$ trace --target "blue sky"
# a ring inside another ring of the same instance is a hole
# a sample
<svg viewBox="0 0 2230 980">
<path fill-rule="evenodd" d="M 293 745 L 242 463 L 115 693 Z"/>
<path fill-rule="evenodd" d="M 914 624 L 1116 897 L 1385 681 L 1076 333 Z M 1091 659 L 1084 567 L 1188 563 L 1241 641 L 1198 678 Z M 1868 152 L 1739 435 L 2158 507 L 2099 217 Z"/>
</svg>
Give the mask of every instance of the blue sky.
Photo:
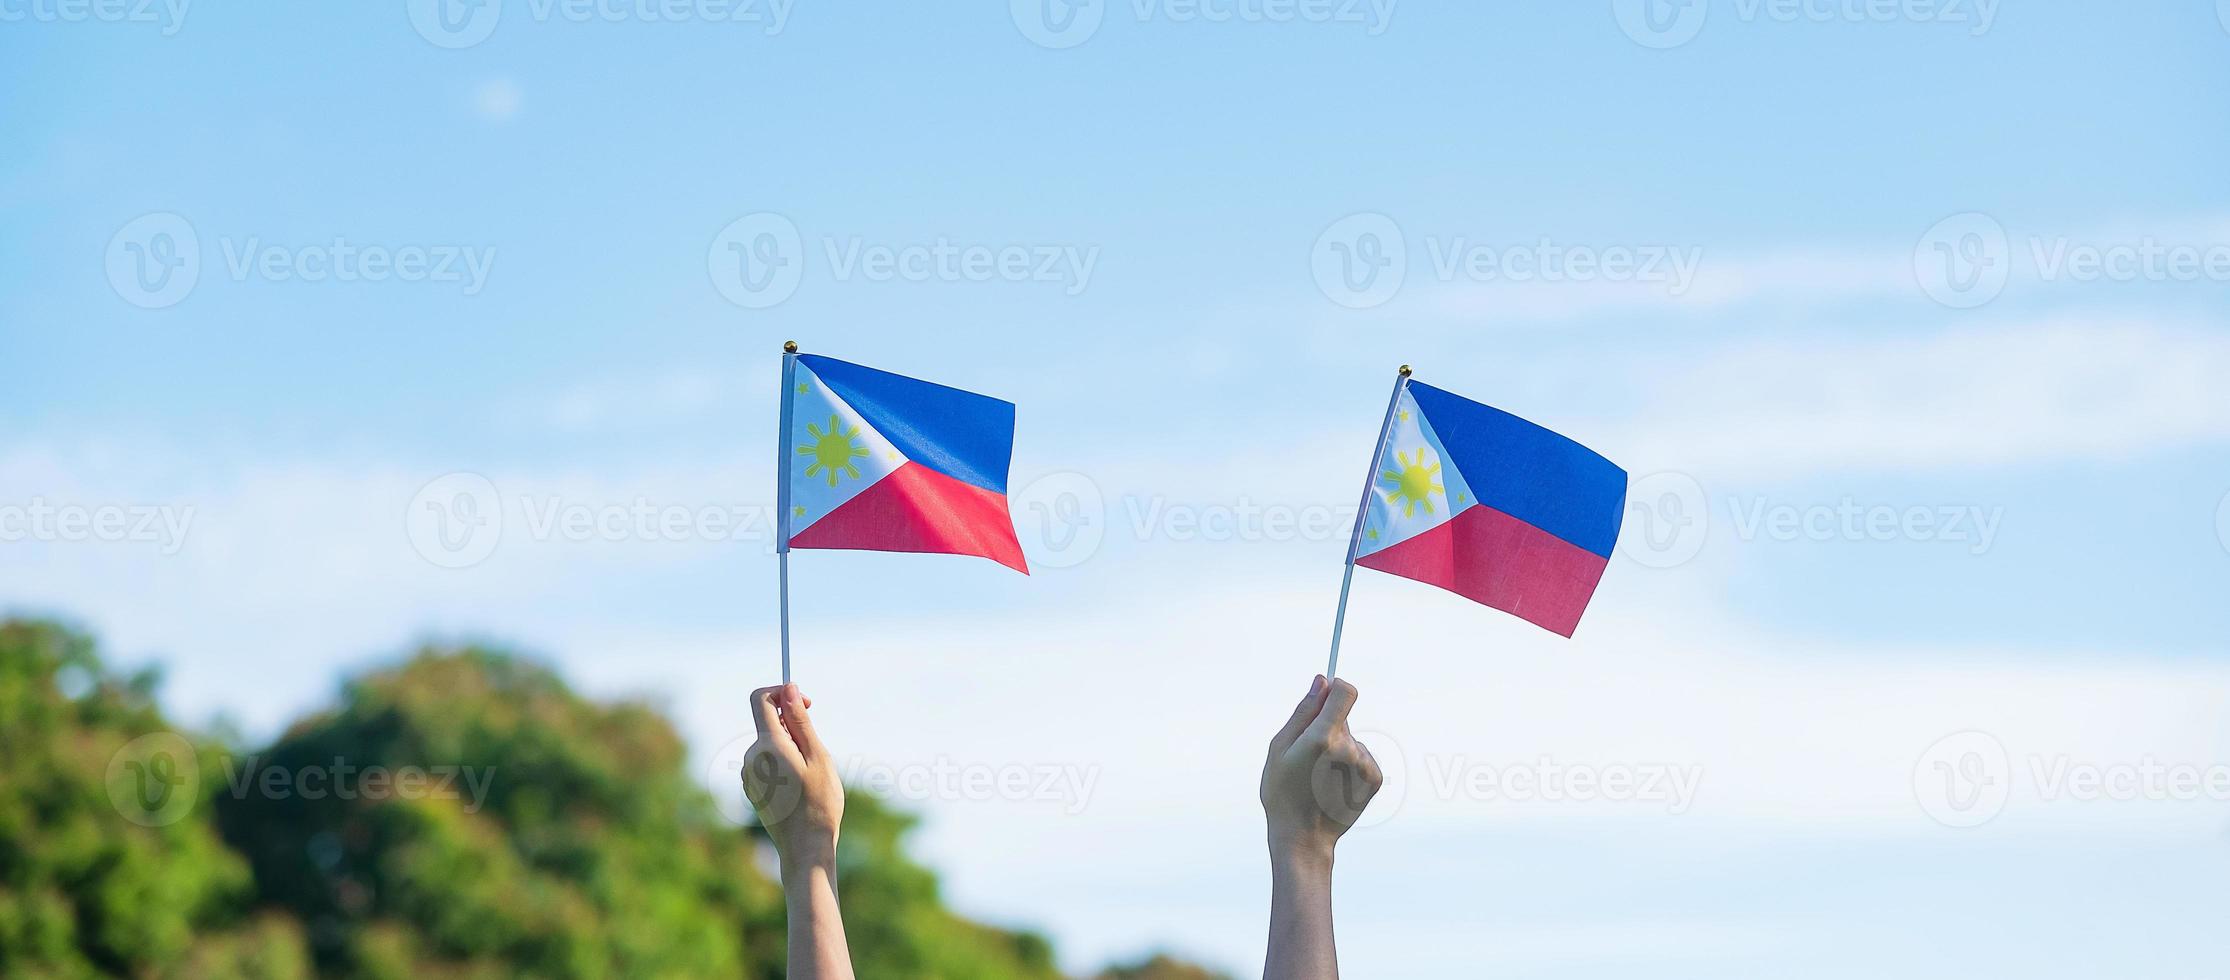
<svg viewBox="0 0 2230 980">
<path fill-rule="evenodd" d="M 1098 2 L 1049 35 L 1032 0 L 1007 5 L 500 3 L 443 35 L 435 4 L 150 7 L 144 22 L 48 0 L 0 1 L 0 350 L 0 538 L 45 507 L 170 518 L 177 538 L 26 531 L 0 541 L 0 599 L 97 629 L 123 662 L 163 661 L 177 714 L 264 733 L 331 698 L 337 679 L 431 636 L 493 637 L 550 658 L 587 690 L 666 704 L 711 769 L 746 726 L 737 705 L 772 670 L 773 564 L 762 536 L 705 529 L 580 541 L 536 531 L 539 514 L 633 508 L 753 514 L 768 504 L 779 342 L 1006 397 L 1020 405 L 1014 508 L 1037 575 L 959 559 L 816 553 L 796 560 L 798 663 L 828 735 L 865 770 L 1026 769 L 1091 775 L 1058 800 L 922 792 L 923 844 L 970 913 L 1051 930 L 1074 968 L 1163 945 L 1243 971 L 1257 961 L 1266 893 L 1252 793 L 1260 744 L 1320 663 L 1346 523 L 1394 366 L 1573 434 L 1635 475 L 1626 540 L 1575 642 L 1416 585 L 1360 575 L 1342 664 L 1366 693 L 1356 719 L 1402 767 L 1406 792 L 1346 846 L 1339 889 L 1342 946 L 1355 975 L 1682 976 L 2200 976 L 2211 963 L 2230 799 L 2072 799 L 2054 771 L 2226 763 L 2230 562 L 2229 136 L 2230 9 L 2213 4 L 1751 3 L 1630 4 L 1371 4 Z M 1433 777 L 1538 763 L 1603 770 L 1694 767 L 1702 781 L 1686 804 L 1488 799 Z M 453 473 L 488 481 L 502 519 L 479 562 L 443 568 L 412 522 Z M 2003 799 L 1973 828 L 1932 820 L 1926 783 L 1945 735 L 1979 731 Z M 765 294 L 721 246 L 771 229 L 796 282 Z M 1639 271 L 1511 282 L 1537 258 L 1643 257 Z M 938 247 L 1021 255 L 1027 272 L 967 277 L 934 266 Z M 184 228 L 200 266 L 189 284 L 156 276 Z M 1401 275 L 1352 289 L 1366 236 Z M 925 274 L 875 274 L 876 254 Z"/>
</svg>

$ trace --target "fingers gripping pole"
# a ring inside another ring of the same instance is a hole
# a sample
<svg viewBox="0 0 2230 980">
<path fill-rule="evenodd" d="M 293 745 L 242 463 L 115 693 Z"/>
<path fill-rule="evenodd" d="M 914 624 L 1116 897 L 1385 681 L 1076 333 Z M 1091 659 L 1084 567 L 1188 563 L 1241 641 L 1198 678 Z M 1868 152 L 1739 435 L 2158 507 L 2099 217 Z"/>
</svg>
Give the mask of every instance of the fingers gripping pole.
<svg viewBox="0 0 2230 980">
<path fill-rule="evenodd" d="M 1339 650 L 1358 548 L 1369 505 L 1372 487 L 1377 478 L 1392 421 L 1402 393 L 1411 374 L 1411 367 L 1405 364 L 1400 367 L 1392 394 L 1389 401 L 1362 491 L 1346 557 L 1330 646 L 1329 660 L 1326 672 L 1327 680 L 1336 676 Z"/>
</svg>

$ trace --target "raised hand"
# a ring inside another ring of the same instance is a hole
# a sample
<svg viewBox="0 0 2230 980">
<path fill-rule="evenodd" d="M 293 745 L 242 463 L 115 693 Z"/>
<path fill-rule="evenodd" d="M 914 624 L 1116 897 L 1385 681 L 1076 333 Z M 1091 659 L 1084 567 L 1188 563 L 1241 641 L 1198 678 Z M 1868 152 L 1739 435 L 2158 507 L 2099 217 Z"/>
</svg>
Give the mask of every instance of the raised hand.
<svg viewBox="0 0 2230 980">
<path fill-rule="evenodd" d="M 1381 770 L 1367 748 L 1352 736 L 1347 719 L 1359 695 L 1355 687 L 1342 679 L 1328 683 L 1320 674 L 1271 743 L 1259 786 L 1272 846 L 1301 847 L 1329 852 L 1338 838 L 1353 826 L 1384 781 Z"/>
<path fill-rule="evenodd" d="M 758 689 L 751 696 L 757 739 L 744 759 L 743 786 L 779 855 L 788 915 L 788 976 L 794 980 L 849 980 L 853 975 L 835 894 L 837 843 L 845 797 L 834 758 L 820 740 L 807 711 L 813 703 L 794 684 Z"/>
<path fill-rule="evenodd" d="M 1338 976 L 1331 901 L 1331 874 L 1336 840 L 1354 825 L 1383 782 L 1382 771 L 1366 747 L 1353 737 L 1347 720 L 1359 693 L 1346 681 L 1329 681 L 1320 674 L 1270 744 L 1259 787 L 1266 818 L 1273 876 L 1272 908 L 1264 980 L 1332 980 Z"/>
</svg>

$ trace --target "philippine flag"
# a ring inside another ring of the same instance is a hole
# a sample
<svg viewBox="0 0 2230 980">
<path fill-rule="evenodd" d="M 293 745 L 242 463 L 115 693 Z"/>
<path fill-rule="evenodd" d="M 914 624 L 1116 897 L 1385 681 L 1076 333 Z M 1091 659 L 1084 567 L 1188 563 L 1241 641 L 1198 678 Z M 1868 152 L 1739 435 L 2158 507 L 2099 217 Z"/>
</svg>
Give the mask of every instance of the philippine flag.
<svg viewBox="0 0 2230 980">
<path fill-rule="evenodd" d="M 1507 612 L 1567 637 L 1571 637 L 1608 563 L 1622 523 L 1627 472 L 1582 445 L 1529 421 L 1406 378 L 1395 395 L 1353 557 L 1354 564 L 1434 585 Z"/>
<path fill-rule="evenodd" d="M 780 531 L 782 547 L 954 554 L 982 556 L 1027 574 L 1027 567 L 1007 508 L 1006 489 L 1015 423 L 1015 406 L 1008 402 L 817 355 L 805 354 L 787 358 L 785 373 Z"/>
</svg>

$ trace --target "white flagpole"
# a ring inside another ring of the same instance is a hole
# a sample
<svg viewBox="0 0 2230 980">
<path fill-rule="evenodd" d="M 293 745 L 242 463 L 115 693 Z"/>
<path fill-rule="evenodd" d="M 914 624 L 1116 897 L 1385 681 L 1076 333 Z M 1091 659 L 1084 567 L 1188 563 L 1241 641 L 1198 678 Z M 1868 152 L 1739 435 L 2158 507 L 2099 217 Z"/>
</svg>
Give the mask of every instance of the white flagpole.
<svg viewBox="0 0 2230 980">
<path fill-rule="evenodd" d="M 1327 679 L 1335 677 L 1344 621 L 1361 534 L 1368 512 L 1372 487 L 1376 481 L 1394 414 L 1402 393 L 1412 372 L 1410 366 L 1405 364 L 1400 367 L 1366 477 L 1343 569 L 1343 576 L 1331 639 L 1329 661 L 1326 673 Z"/>
<path fill-rule="evenodd" d="M 789 468 L 792 464 L 792 426 L 795 386 L 795 368 L 798 346 L 793 340 L 783 345 L 782 391 L 776 474 L 777 488 L 776 518 L 780 613 L 780 652 L 782 681 L 786 685 L 791 682 L 788 564 L 791 513 L 789 501 L 790 489 Z"/>
</svg>

